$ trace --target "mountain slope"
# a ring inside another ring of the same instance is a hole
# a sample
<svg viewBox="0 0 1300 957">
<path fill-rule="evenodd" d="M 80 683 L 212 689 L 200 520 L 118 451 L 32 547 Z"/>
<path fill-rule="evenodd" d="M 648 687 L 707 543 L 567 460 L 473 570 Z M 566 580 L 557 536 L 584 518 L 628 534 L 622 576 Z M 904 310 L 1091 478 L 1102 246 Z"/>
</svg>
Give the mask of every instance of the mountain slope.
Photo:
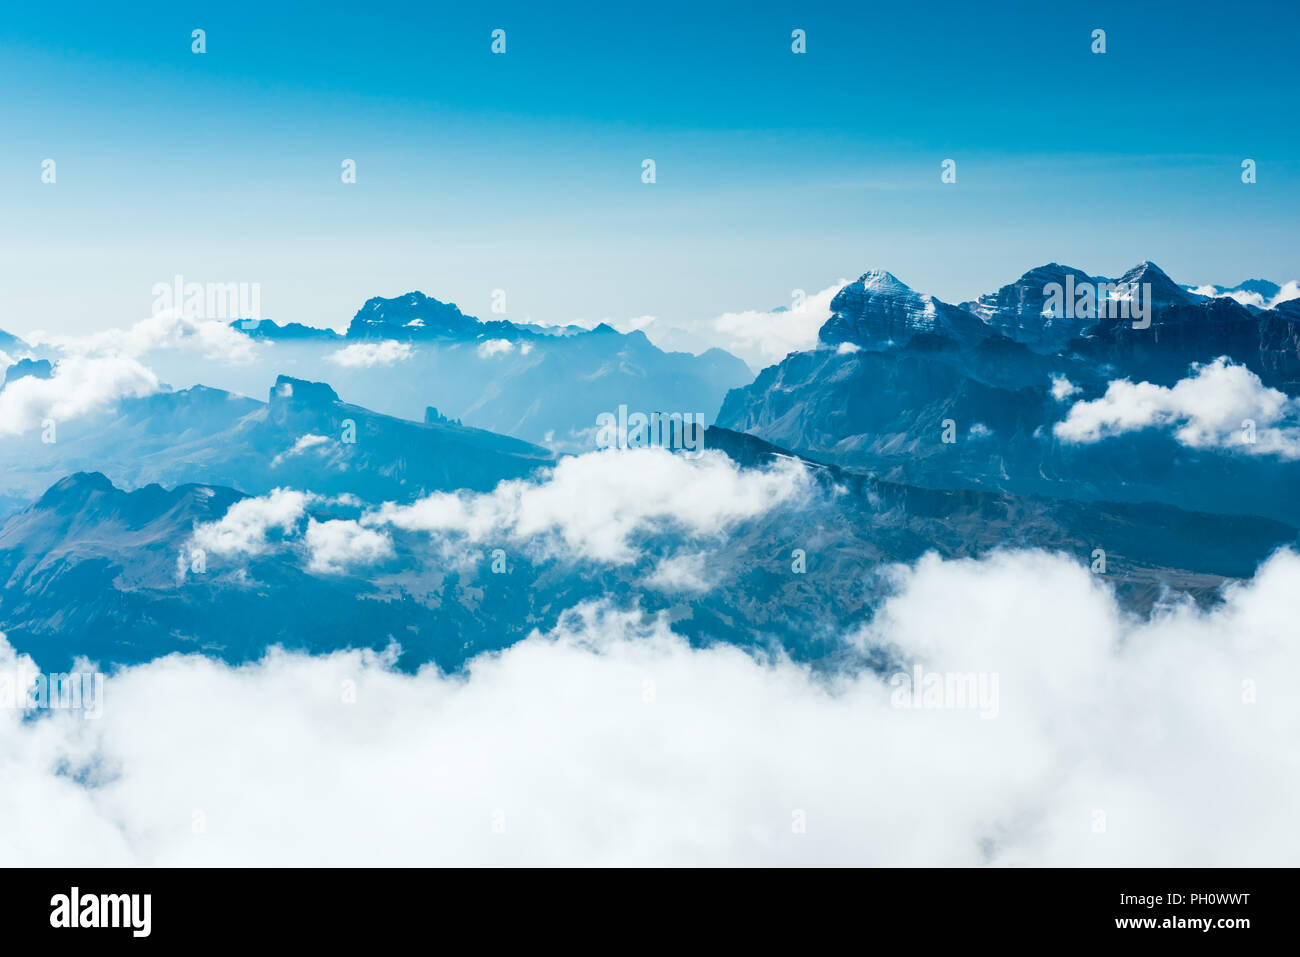
<svg viewBox="0 0 1300 957">
<path fill-rule="evenodd" d="M 1034 351 L 1050 354 L 1081 333 L 1089 321 L 1062 315 L 1054 315 L 1047 309 L 1048 287 L 1054 283 L 1063 288 L 1094 282 L 1094 278 L 1080 270 L 1054 262 L 1028 271 L 1014 282 L 962 306 L 1002 335 L 1030 346 Z"/>
<path fill-rule="evenodd" d="M 739 522 L 724 535 L 690 540 L 672 523 L 660 523 L 639 535 L 629 562 L 603 561 L 502 539 L 508 567 L 494 570 L 493 544 L 484 545 L 396 526 L 389 528 L 393 550 L 351 569 L 314 570 L 301 535 L 276 534 L 267 546 L 238 556 L 211 552 L 196 571 L 190 545 L 196 524 L 217 522 L 244 495 L 212 485 L 120 491 L 101 475 L 83 473 L 61 480 L 29 508 L 0 522 L 0 630 L 50 668 L 83 654 L 105 663 L 145 660 L 172 651 L 202 650 L 236 662 L 258 657 L 272 644 L 320 652 L 343 647 L 402 645 L 405 668 L 431 661 L 452 670 L 480 651 L 508 646 L 536 629 L 553 629 L 562 613 L 590 600 L 672 617 L 675 629 L 694 640 L 781 648 L 798 659 L 817 662 L 845 653 L 844 635 L 865 624 L 891 586 L 887 567 L 934 551 L 946 557 L 976 556 L 1007 546 L 1056 549 L 1091 564 L 1099 546 L 1107 552 L 1105 576 L 1128 607 L 1142 612 L 1178 593 L 1211 602 L 1225 578 L 1247 576 L 1274 548 L 1296 541 L 1296 527 L 1252 517 L 1229 518 L 1159 506 L 1076 502 L 982 492 L 924 489 L 805 459 L 811 480 L 808 496 Z M 748 435 L 715 428 L 707 431 L 706 446 L 746 468 L 763 468 L 790 458 L 789 452 Z M 661 578 L 664 561 L 699 561 L 710 583 L 703 590 Z M 318 498 L 295 525 L 358 517 L 356 505 Z M 791 568 L 795 548 L 805 556 L 805 568 Z"/>
<path fill-rule="evenodd" d="M 209 482 L 259 494 L 287 484 L 325 494 L 353 494 L 367 501 L 404 500 L 435 490 L 463 488 L 485 490 L 508 478 L 520 478 L 553 461 L 549 451 L 514 438 L 445 422 L 411 422 L 343 402 L 329 385 L 280 376 L 270 390 L 268 403 L 204 387 L 121 400 L 111 411 L 61 425 L 55 442 L 46 444 L 34 433 L 0 439 L 0 460 L 5 466 L 0 492 L 16 503 L 31 500 L 57 476 L 80 470 L 98 470 L 125 487 Z"/>
</svg>

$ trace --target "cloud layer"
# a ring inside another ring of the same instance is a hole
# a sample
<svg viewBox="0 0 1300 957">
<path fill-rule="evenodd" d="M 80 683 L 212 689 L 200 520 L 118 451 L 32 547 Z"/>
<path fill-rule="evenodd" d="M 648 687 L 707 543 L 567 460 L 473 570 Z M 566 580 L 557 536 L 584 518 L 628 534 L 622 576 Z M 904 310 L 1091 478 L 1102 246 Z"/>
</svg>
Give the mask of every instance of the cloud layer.
<svg viewBox="0 0 1300 957">
<path fill-rule="evenodd" d="M 555 631 L 472 660 L 465 675 L 397 672 L 391 655 L 347 651 L 322 657 L 274 652 L 257 664 L 234 668 L 199 656 L 171 656 L 109 676 L 101 721 L 55 711 L 24 722 L 17 711 L 0 709 L 0 774 L 23 787 L 0 789 L 0 858 L 12 864 L 590 864 L 1293 865 L 1300 861 L 1300 840 L 1291 824 L 1300 771 L 1294 748 L 1300 726 L 1290 682 L 1300 664 L 1293 598 L 1300 583 L 1300 556 L 1282 552 L 1211 612 L 1179 606 L 1145 623 L 1126 618 L 1100 579 L 1063 557 L 1023 551 L 949 563 L 932 558 L 894 572 L 896 593 L 853 643 L 887 649 L 902 668 L 999 674 L 997 718 L 959 708 L 899 709 L 888 675 L 850 671 L 827 677 L 785 660 L 759 660 L 732 646 L 692 647 L 663 623 L 593 605 L 572 610 Z M 0 673 L 22 664 L 0 642 Z"/>
</svg>

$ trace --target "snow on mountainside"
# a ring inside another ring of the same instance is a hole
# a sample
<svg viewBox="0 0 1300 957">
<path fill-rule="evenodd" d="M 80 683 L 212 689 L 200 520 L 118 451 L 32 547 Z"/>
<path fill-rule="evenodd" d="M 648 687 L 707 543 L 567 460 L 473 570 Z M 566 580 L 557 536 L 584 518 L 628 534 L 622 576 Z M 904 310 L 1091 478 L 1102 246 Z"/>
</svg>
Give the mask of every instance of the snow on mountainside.
<svg viewBox="0 0 1300 957">
<path fill-rule="evenodd" d="M 819 332 L 824 344 L 837 347 L 843 344 L 865 348 L 887 347 L 905 342 L 917 333 L 932 333 L 949 336 L 963 343 L 971 343 L 988 335 L 987 327 L 968 313 L 926 294 L 918 293 L 887 272 L 873 269 L 843 288 L 831 302 L 832 315 Z"/>
<path fill-rule="evenodd" d="M 1149 286 L 1149 296 L 1156 307 L 1186 304 L 1195 300 L 1155 264 L 1145 260 L 1124 273 L 1116 282 L 1120 286 Z"/>
<path fill-rule="evenodd" d="M 1088 320 L 1053 314 L 1047 307 L 1049 285 L 1055 283 L 1063 289 L 1069 284 L 1077 285 L 1098 281 L 1081 270 L 1051 262 L 1027 272 L 1014 282 L 961 306 L 977 316 L 1000 334 L 1026 344 L 1036 351 L 1054 351 L 1079 334 Z"/>
</svg>

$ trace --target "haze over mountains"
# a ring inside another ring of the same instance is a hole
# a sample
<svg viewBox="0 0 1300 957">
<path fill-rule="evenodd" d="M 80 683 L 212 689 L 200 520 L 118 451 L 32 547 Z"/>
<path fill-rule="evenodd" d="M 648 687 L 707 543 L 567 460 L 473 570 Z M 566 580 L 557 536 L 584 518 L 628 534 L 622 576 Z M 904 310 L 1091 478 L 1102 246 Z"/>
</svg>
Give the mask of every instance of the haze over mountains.
<svg viewBox="0 0 1300 957">
<path fill-rule="evenodd" d="M 263 321 L 248 329 L 236 322 L 235 327 L 269 346 L 272 358 L 254 364 L 262 376 L 272 362 L 300 377 L 328 380 L 353 400 L 379 411 L 419 419 L 429 405 L 465 424 L 513 435 L 566 452 L 589 447 L 597 415 L 624 405 L 701 414 L 710 422 L 727 390 L 752 379 L 744 362 L 716 348 L 697 355 L 659 350 L 639 330 L 623 334 L 604 324 L 589 330 L 575 326 L 543 327 L 464 316 L 457 307 L 415 292 L 390 299 L 372 298 L 358 311 L 344 335 Z M 246 383 L 251 369 L 244 369 L 240 381 Z"/>
</svg>

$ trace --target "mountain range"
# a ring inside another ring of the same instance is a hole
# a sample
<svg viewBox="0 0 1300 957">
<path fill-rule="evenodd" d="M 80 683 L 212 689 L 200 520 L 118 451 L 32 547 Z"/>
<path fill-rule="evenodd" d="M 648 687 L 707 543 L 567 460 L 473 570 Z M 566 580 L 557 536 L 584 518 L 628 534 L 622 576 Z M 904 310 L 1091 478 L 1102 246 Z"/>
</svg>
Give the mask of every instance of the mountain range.
<svg viewBox="0 0 1300 957">
<path fill-rule="evenodd" d="M 974 488 L 1092 500 L 1163 502 L 1196 510 L 1265 515 L 1292 523 L 1300 521 L 1300 505 L 1288 491 L 1300 477 L 1294 458 L 1253 454 L 1249 448 L 1189 447 L 1171 430 L 1137 430 L 1084 445 L 1063 440 L 1056 430 L 1074 404 L 1102 399 L 1113 382 L 1123 380 L 1169 390 L 1221 356 L 1259 379 L 1263 400 L 1285 407 L 1287 397 L 1300 396 L 1300 301 L 1288 301 L 1271 310 L 1253 310 L 1231 299 L 1193 296 L 1148 261 L 1115 280 L 1150 285 L 1152 304 L 1149 328 L 1135 328 L 1132 320 L 1110 316 L 1071 318 L 1047 315 L 1045 287 L 1052 283 L 1109 281 L 1057 263 L 1038 268 L 991 294 L 955 307 L 914 291 L 887 273 L 869 272 L 837 294 L 815 350 L 791 354 L 727 396 L 716 421 L 724 428 L 751 433 L 799 453 L 870 470 L 891 479 L 940 488 Z M 945 422 L 952 425 L 950 441 L 944 442 Z"/>
<path fill-rule="evenodd" d="M 482 321 L 420 294 L 367 301 L 344 333 L 265 321 L 235 324 L 265 351 L 249 366 L 211 365 L 213 373 L 263 377 L 249 395 L 207 384 L 119 398 L 102 409 L 60 422 L 56 442 L 35 430 L 0 438 L 5 514 L 0 521 L 0 632 L 50 666 L 84 655 L 110 665 L 191 649 L 242 662 L 276 644 L 313 650 L 400 644 L 405 668 L 431 661 L 446 669 L 555 625 L 565 611 L 597 599 L 667 617 L 690 640 L 777 649 L 816 666 L 847 653 L 842 637 L 869 622 L 889 588 L 889 567 L 934 552 L 953 559 L 1019 546 L 1063 551 L 1094 567 L 1134 614 L 1183 598 L 1213 604 L 1224 582 L 1246 577 L 1275 549 L 1298 541 L 1300 454 L 1288 456 L 1290 404 L 1300 395 L 1300 299 L 1265 308 L 1181 286 L 1148 261 L 1112 281 L 1052 262 L 993 292 L 956 306 L 912 289 L 886 271 L 869 271 L 836 294 L 814 349 L 792 353 L 754 377 L 726 353 L 664 353 L 640 333 Z M 798 497 L 762 503 L 706 535 L 668 518 L 637 528 L 630 554 L 613 560 L 549 544 L 536 513 L 531 537 L 454 534 L 382 518 L 414 505 L 488 529 L 509 508 L 548 508 L 597 522 L 598 492 L 558 481 L 573 453 L 618 457 L 623 451 L 592 452 L 597 415 L 622 407 L 699 412 L 718 423 L 705 432 L 705 464 L 752 476 L 797 465 L 808 486 Z M 1149 326 L 1111 315 L 1073 315 L 1050 308 L 1050 287 L 1131 282 L 1151 291 Z M 1187 429 L 1177 414 L 1206 417 L 1244 395 L 1278 418 L 1258 424 L 1278 445 L 1253 450 Z M 1169 405 L 1146 424 L 1081 442 L 1060 431 L 1075 409 L 1128 400 Z M 203 529 L 238 538 L 249 530 L 229 516 L 268 516 L 293 495 L 294 508 L 270 522 L 270 537 L 231 552 L 196 548 Z M 26 356 L 19 340 L 3 385 L 55 375 L 58 358 Z M 332 535 L 361 551 L 358 562 L 329 562 Z M 1196 375 L 1233 375 L 1229 391 Z"/>
<path fill-rule="evenodd" d="M 417 422 L 381 414 L 342 401 L 331 386 L 280 375 L 269 389 L 265 402 L 202 386 L 122 399 L 109 410 L 62 424 L 56 443 L 43 443 L 36 432 L 0 441 L 0 459 L 5 469 L 5 495 L 28 502 L 58 478 L 77 471 L 98 471 L 128 489 L 150 484 L 177 485 L 209 481 L 259 495 L 281 486 L 305 487 L 322 494 L 352 494 L 368 502 L 410 499 L 436 490 L 488 490 L 503 480 L 523 477 L 555 460 L 550 451 L 512 437 L 437 420 Z"/>
<path fill-rule="evenodd" d="M 356 313 L 344 334 L 298 325 L 280 326 L 269 320 L 231 324 L 267 347 L 264 359 L 221 370 L 223 387 L 251 393 L 255 376 L 291 371 L 300 378 L 325 380 L 367 407 L 407 418 L 419 418 L 430 404 L 464 424 L 516 436 L 563 453 L 590 448 L 597 417 L 624 404 L 634 409 L 700 414 L 710 423 L 727 391 L 753 379 L 743 361 L 715 347 L 698 354 L 661 351 L 640 330 L 622 334 L 608 325 L 549 327 L 466 316 L 454 305 L 414 292 L 396 298 L 371 298 Z M 181 378 L 164 364 L 159 370 L 173 378 Z"/>
<path fill-rule="evenodd" d="M 470 657 L 554 627 L 560 615 L 584 601 L 605 599 L 673 618 L 675 630 L 702 643 L 718 641 L 777 650 L 816 664 L 844 654 L 842 635 L 865 622 L 888 587 L 887 567 L 934 551 L 946 557 L 978 556 L 1008 545 L 1062 550 L 1092 562 L 1098 542 L 1107 545 L 1105 576 L 1130 609 L 1145 613 L 1172 592 L 1210 603 L 1225 579 L 1247 576 L 1276 547 L 1296 540 L 1297 528 L 1276 521 L 1189 512 L 1166 506 L 1090 503 L 969 491 L 929 490 L 881 480 L 863 472 L 804 460 L 814 480 L 810 494 L 793 506 L 743 521 L 713 544 L 708 556 L 709 589 L 701 591 L 655 580 L 655 569 L 691 545 L 671 526 L 639 538 L 634 562 L 613 563 L 509 545 L 508 567 L 493 570 L 494 549 L 395 528 L 392 553 L 357 568 L 322 573 L 313 569 L 301 546 L 290 545 L 234 560 L 210 554 L 200 575 L 183 570 L 196 526 L 217 521 L 247 495 L 212 483 L 118 489 L 103 473 L 77 473 L 55 482 L 36 502 L 0 523 L 0 606 L 4 631 L 19 648 L 37 649 L 50 667 L 82 654 L 105 664 L 142 661 L 174 651 L 201 651 L 237 662 L 259 657 L 271 644 L 320 652 L 359 645 L 381 649 L 396 640 L 407 668 L 431 661 L 453 670 Z M 789 454 L 751 436 L 714 428 L 706 433 L 706 447 L 747 468 L 764 468 Z M 309 505 L 305 519 L 320 524 L 356 517 L 356 505 L 320 497 Z M 796 546 L 808 557 L 805 572 L 792 573 L 791 556 Z"/>
</svg>

